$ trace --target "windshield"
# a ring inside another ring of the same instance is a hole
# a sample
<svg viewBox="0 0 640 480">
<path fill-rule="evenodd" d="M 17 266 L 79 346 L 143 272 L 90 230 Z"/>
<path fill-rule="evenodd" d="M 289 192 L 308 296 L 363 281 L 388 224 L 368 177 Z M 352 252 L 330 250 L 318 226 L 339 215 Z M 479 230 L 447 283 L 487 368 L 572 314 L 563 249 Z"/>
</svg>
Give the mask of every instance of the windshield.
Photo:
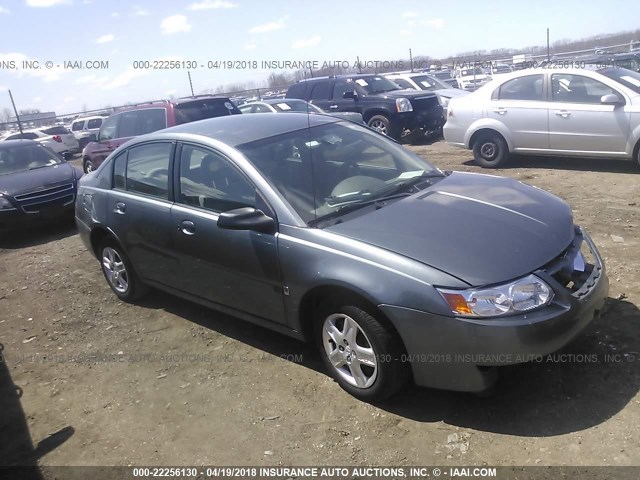
<svg viewBox="0 0 640 480">
<path fill-rule="evenodd" d="M 310 222 L 335 213 L 345 205 L 370 200 L 384 196 L 397 186 L 421 176 L 433 174 L 441 175 L 439 171 L 421 158 L 403 147 L 368 129 L 349 122 L 338 122 L 325 125 L 317 126 L 241 145 L 237 147 L 276 188 L 305 222 Z"/>
<path fill-rule="evenodd" d="M 30 143 L 25 145 L 7 146 L 0 146 L 0 175 L 7 175 L 60 164 L 64 161 L 54 153 L 43 146 L 36 143 Z"/>
<path fill-rule="evenodd" d="M 367 94 L 374 94 L 386 92 L 394 90 L 400 90 L 401 88 L 391 81 L 384 77 L 378 76 L 369 77 L 357 78 L 353 80 L 354 82 L 365 90 Z"/>
<path fill-rule="evenodd" d="M 625 86 L 640 95 L 640 73 L 623 68 L 606 68 L 598 70 L 599 73 Z"/>
<path fill-rule="evenodd" d="M 427 75 L 421 76 L 415 76 L 411 79 L 418 84 L 422 90 L 427 90 L 431 91 L 441 89 L 448 89 L 451 87 L 434 77 Z"/>
<path fill-rule="evenodd" d="M 325 113 L 320 108 L 303 100 L 284 100 L 281 102 L 270 104 L 279 111 L 286 112 L 301 112 L 305 113 L 309 112 L 314 113 Z"/>
<path fill-rule="evenodd" d="M 176 125 L 182 124 L 205 119 L 241 113 L 229 100 L 217 98 L 218 99 L 207 99 L 192 101 L 181 103 L 175 106 Z"/>
</svg>

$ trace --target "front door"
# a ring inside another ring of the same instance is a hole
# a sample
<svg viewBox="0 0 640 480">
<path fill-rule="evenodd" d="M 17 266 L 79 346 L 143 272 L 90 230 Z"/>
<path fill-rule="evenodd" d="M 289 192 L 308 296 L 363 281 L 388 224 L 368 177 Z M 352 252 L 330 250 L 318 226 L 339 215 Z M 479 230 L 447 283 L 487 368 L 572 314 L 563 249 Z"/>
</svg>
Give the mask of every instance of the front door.
<svg viewBox="0 0 640 480">
<path fill-rule="evenodd" d="M 624 100 L 621 94 L 605 84 L 584 75 L 575 74 L 553 73 L 551 77 L 552 100 L 549 111 L 549 130 L 550 146 L 552 150 L 592 154 L 625 154 L 629 135 L 630 113 L 624 109 L 624 105 L 606 105 L 601 103 L 601 96 L 613 94 Z"/>
<path fill-rule="evenodd" d="M 179 156 L 176 202 L 171 211 L 173 226 L 173 245 L 181 263 L 177 273 L 182 290 L 210 301 L 269 320 L 281 323 L 285 322 L 276 236 L 252 231 L 232 231 L 218 228 L 217 222 L 220 212 L 248 206 L 256 206 L 256 190 L 246 177 L 225 157 L 218 152 L 189 144 L 182 144 Z"/>
</svg>

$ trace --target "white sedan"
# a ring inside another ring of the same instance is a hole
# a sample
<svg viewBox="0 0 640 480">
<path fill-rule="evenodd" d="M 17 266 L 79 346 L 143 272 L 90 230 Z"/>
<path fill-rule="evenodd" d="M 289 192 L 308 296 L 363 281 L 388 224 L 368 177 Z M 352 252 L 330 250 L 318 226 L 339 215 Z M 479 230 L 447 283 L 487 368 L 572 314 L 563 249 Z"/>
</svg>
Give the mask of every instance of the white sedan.
<svg viewBox="0 0 640 480">
<path fill-rule="evenodd" d="M 449 144 L 473 150 L 475 160 L 481 167 L 494 168 L 503 165 L 510 153 L 541 155 L 635 159 L 640 163 L 640 74 L 623 68 L 586 69 L 539 68 L 525 70 L 503 75 L 468 96 L 452 99 L 449 104 L 447 120 L 443 130 L 445 141 Z"/>
<path fill-rule="evenodd" d="M 63 156 L 67 156 L 80 151 L 79 144 L 72 133 L 63 126 L 52 126 L 33 129 L 23 130 L 22 134 L 18 132 L 14 133 L 2 138 L 3 141 L 8 140 L 27 139 L 36 141 L 48 147 L 55 152 Z"/>
</svg>

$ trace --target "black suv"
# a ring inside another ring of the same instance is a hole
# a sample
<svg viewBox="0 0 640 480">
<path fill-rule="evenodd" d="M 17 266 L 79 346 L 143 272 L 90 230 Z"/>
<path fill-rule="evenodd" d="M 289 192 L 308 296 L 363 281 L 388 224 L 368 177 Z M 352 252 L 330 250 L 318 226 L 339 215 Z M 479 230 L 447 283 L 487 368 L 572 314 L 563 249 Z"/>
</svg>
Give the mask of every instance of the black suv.
<svg viewBox="0 0 640 480">
<path fill-rule="evenodd" d="M 372 128 L 397 140 L 401 138 L 411 140 L 426 134 L 438 131 L 442 128 L 443 120 L 442 108 L 436 95 L 432 92 L 404 90 L 383 76 L 374 74 L 358 74 L 302 80 L 290 86 L 286 94 L 286 98 L 296 98 L 306 100 L 329 112 L 361 112 L 364 121 Z"/>
</svg>

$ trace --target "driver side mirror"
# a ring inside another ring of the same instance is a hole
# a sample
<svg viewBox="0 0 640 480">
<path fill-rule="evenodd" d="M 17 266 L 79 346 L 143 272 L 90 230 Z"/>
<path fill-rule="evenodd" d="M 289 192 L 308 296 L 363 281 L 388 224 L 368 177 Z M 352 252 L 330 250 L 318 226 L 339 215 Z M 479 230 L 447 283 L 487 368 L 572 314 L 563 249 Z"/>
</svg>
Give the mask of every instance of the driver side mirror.
<svg viewBox="0 0 640 480">
<path fill-rule="evenodd" d="M 256 231 L 261 233 L 274 234 L 277 230 L 275 221 L 260 210 L 252 207 L 243 207 L 220 213 L 217 223 L 218 227 L 222 229 L 235 230 L 247 230 Z"/>
<path fill-rule="evenodd" d="M 356 91 L 354 90 L 352 91 L 350 91 L 344 92 L 342 98 L 345 99 L 352 99 L 356 100 L 358 97 L 358 95 Z"/>
<path fill-rule="evenodd" d="M 624 100 L 617 95 L 615 94 L 606 94 L 608 95 L 603 95 L 601 98 L 601 104 L 608 105 L 623 105 L 625 104 Z"/>
</svg>

